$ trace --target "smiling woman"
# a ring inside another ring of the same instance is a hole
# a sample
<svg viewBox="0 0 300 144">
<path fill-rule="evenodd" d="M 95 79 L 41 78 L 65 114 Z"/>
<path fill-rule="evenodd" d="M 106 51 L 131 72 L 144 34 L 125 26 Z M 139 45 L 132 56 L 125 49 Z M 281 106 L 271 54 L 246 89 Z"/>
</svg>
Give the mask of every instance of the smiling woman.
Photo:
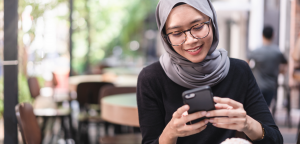
<svg viewBox="0 0 300 144">
<path fill-rule="evenodd" d="M 168 18 L 165 25 L 165 29 L 166 29 L 165 33 L 167 33 L 166 37 L 168 41 L 173 47 L 176 52 L 187 59 L 194 63 L 198 63 L 202 61 L 206 56 L 209 50 L 213 40 L 212 26 L 210 22 L 210 18 L 194 8 L 189 5 L 181 5 L 183 6 L 178 6 L 172 9 Z"/>
<path fill-rule="evenodd" d="M 164 47 L 168 54 L 161 55 L 160 63 L 168 76 L 175 82 L 185 87 L 194 88 L 203 85 L 214 85 L 224 79 L 228 72 L 230 65 L 229 59 L 227 56 L 227 51 L 220 49 L 216 50 L 219 40 L 218 28 L 215 16 L 215 12 L 207 8 L 211 7 L 209 3 L 203 3 L 198 7 L 183 3 L 177 3 L 174 7 L 170 7 L 172 10 L 168 13 L 162 10 L 162 6 L 169 7 L 169 5 L 164 5 L 163 1 L 158 4 L 156 16 L 159 29 L 161 31 Z M 207 7 L 204 9 L 200 10 L 202 7 Z"/>
<path fill-rule="evenodd" d="M 143 138 L 142 144 L 155 144 L 159 143 L 166 144 L 188 144 L 192 143 L 203 144 L 218 144 L 228 138 L 234 137 L 237 132 L 243 132 L 248 140 L 254 143 L 268 144 L 283 143 L 282 136 L 271 115 L 267 105 L 257 85 L 250 68 L 246 62 L 228 57 L 227 52 L 223 49 L 216 49 L 218 45 L 219 39 L 218 28 L 215 11 L 210 0 L 160 0 L 157 6 L 156 15 L 157 24 L 161 35 L 163 46 L 167 53 L 162 55 L 159 61 L 144 68 L 139 75 L 138 81 L 137 94 L 140 127 Z M 207 111 L 202 111 L 186 114 L 190 106 L 184 105 L 181 96 L 184 91 L 201 86 L 210 86 L 214 95 L 219 97 L 214 97 L 215 106 L 215 110 Z M 192 124 L 186 124 L 192 121 L 203 117 L 207 118 Z"/>
</svg>

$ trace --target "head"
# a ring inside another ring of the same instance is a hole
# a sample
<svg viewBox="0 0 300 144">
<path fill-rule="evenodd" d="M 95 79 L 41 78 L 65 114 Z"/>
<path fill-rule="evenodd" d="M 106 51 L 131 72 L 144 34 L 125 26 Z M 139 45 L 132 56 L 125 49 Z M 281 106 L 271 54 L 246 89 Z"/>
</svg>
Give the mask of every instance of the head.
<svg viewBox="0 0 300 144">
<path fill-rule="evenodd" d="M 214 9 L 210 0 L 160 0 L 156 10 L 156 19 L 159 30 L 161 32 L 164 48 L 172 59 L 177 60 L 175 59 L 189 61 L 193 63 L 198 63 L 209 57 L 210 58 L 214 57 L 216 53 L 213 53 L 217 47 L 219 40 L 218 28 L 216 18 L 216 13 Z M 170 32 L 173 36 L 177 36 L 178 32 L 182 33 L 183 39 L 182 41 L 177 41 L 174 44 L 170 38 Z M 200 33 L 204 24 L 204 27 L 207 32 Z"/>
<path fill-rule="evenodd" d="M 263 30 L 263 35 L 264 39 L 271 41 L 273 37 L 273 28 L 270 26 L 265 26 Z"/>
<path fill-rule="evenodd" d="M 209 17 L 196 9 L 190 5 L 181 3 L 182 4 L 175 5 L 171 11 L 166 21 L 163 31 L 166 34 L 170 34 L 166 38 L 169 43 L 176 52 L 190 61 L 194 63 L 198 63 L 204 60 L 210 49 L 213 41 L 213 26 L 211 22 Z M 181 33 L 186 35 L 185 42 L 179 45 L 177 44 L 171 44 L 172 40 L 169 39 L 173 35 L 169 33 L 180 32 L 190 29 L 192 27 L 197 29 L 199 25 L 203 32 L 207 34 L 200 37 L 196 36 L 193 31 L 198 31 L 196 30 L 188 31 Z M 210 23 L 203 24 L 208 21 Z"/>
</svg>

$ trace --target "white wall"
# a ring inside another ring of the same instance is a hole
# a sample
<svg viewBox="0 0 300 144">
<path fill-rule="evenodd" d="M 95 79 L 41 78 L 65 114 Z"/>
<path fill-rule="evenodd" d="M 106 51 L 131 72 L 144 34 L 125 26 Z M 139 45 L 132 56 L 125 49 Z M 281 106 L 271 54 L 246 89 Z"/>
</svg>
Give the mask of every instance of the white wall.
<svg viewBox="0 0 300 144">
<path fill-rule="evenodd" d="M 250 16 L 249 23 L 249 38 L 248 45 L 250 50 L 253 50 L 262 45 L 262 34 L 264 18 L 264 0 L 253 0 L 249 1 L 251 2 Z"/>
</svg>

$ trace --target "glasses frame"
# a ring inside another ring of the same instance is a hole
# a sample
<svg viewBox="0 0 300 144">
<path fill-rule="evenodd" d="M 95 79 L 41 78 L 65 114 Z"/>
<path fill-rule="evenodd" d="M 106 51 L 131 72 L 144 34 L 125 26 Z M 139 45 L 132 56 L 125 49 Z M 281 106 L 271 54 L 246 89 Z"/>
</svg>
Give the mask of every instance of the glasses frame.
<svg viewBox="0 0 300 144">
<path fill-rule="evenodd" d="M 173 46 L 179 46 L 185 43 L 187 38 L 186 32 L 189 31 L 190 33 L 193 37 L 193 38 L 198 39 L 202 39 L 208 36 L 210 32 L 210 27 L 211 19 L 208 19 L 210 20 L 205 22 L 199 23 L 193 26 L 189 29 L 182 31 L 176 31 L 169 33 L 164 36 L 164 38 L 166 38 L 169 43 Z M 207 24 L 208 26 L 209 31 L 208 31 L 207 35 L 201 38 L 198 38 L 194 36 L 191 32 L 191 29 L 196 26 L 200 25 L 203 24 Z M 170 40 L 169 37 L 170 33 L 171 34 L 176 32 L 180 32 L 184 33 L 185 37 L 185 39 L 181 44 L 177 45 L 173 45 Z"/>
</svg>

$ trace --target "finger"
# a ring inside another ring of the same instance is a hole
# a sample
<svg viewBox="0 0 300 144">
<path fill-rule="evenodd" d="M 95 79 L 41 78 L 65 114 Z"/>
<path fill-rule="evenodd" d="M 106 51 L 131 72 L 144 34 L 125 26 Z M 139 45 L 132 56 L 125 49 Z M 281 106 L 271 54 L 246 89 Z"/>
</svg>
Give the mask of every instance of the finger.
<svg viewBox="0 0 300 144">
<path fill-rule="evenodd" d="M 188 125 L 186 125 L 183 127 L 178 128 L 178 131 L 183 132 L 190 132 L 198 129 L 202 127 L 208 123 L 208 119 L 204 119 L 206 120 L 203 120 L 194 124 Z"/>
<path fill-rule="evenodd" d="M 208 111 L 206 115 L 206 117 L 212 117 L 221 116 L 236 117 L 244 117 L 246 116 L 246 112 L 243 110 L 237 110 L 233 109 L 231 110 L 223 109 L 219 109 L 221 110 L 216 110 Z"/>
<path fill-rule="evenodd" d="M 173 127 L 177 129 L 183 127 L 187 126 L 185 125 L 187 124 L 180 119 L 175 119 L 172 124 Z"/>
<path fill-rule="evenodd" d="M 225 129 L 236 130 L 240 131 L 240 129 L 238 125 L 239 124 L 229 124 L 215 123 L 216 124 L 212 124 L 216 127 Z"/>
<path fill-rule="evenodd" d="M 183 116 L 187 116 L 188 114 L 188 112 L 186 111 L 182 114 L 182 118 Z"/>
<path fill-rule="evenodd" d="M 197 112 L 193 113 L 181 118 L 184 124 L 185 123 L 190 122 L 190 121 L 198 119 L 203 117 L 207 115 L 205 114 L 208 112 L 204 111 L 199 111 L 201 112 Z"/>
<path fill-rule="evenodd" d="M 245 118 L 233 118 L 223 117 L 219 117 L 217 118 L 213 118 L 209 119 L 209 122 L 214 124 L 215 123 L 229 124 L 233 124 L 236 123 L 234 124 L 243 123 L 245 122 Z"/>
<path fill-rule="evenodd" d="M 188 132 L 188 135 L 192 135 L 200 132 L 204 130 L 207 126 L 208 125 L 205 125 L 195 130 Z"/>
<path fill-rule="evenodd" d="M 233 109 L 233 107 L 226 104 L 222 104 L 219 103 L 215 104 L 215 108 L 218 109 Z"/>
<path fill-rule="evenodd" d="M 214 102 L 222 104 L 229 104 L 227 105 L 231 106 L 236 109 L 239 108 L 243 108 L 243 105 L 240 103 L 229 98 L 226 98 L 214 97 Z"/>
<path fill-rule="evenodd" d="M 215 105 L 216 109 L 233 109 L 233 107 L 226 104 L 222 104 L 218 103 L 216 104 Z"/>
<path fill-rule="evenodd" d="M 173 118 L 181 118 L 182 114 L 186 111 L 188 111 L 189 107 L 188 105 L 185 105 L 181 107 L 177 109 L 178 110 L 173 113 Z"/>
</svg>

